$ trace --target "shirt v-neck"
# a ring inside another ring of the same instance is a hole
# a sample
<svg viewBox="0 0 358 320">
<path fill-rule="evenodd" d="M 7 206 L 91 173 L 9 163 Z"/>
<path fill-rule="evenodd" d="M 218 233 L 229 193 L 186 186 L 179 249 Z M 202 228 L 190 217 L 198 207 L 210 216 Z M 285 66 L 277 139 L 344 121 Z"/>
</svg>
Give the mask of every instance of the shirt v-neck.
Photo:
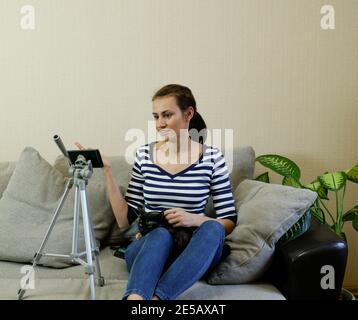
<svg viewBox="0 0 358 320">
<path fill-rule="evenodd" d="M 198 164 L 202 162 L 203 157 L 205 153 L 206 146 L 207 145 L 203 144 L 202 153 L 197 161 L 193 163 L 186 168 L 174 174 L 171 173 L 167 171 L 154 162 L 153 157 L 154 146 L 157 141 L 155 141 L 149 144 L 149 156 L 150 160 L 152 163 L 159 171 L 173 179 L 178 176 L 182 175 L 194 167 Z"/>
</svg>

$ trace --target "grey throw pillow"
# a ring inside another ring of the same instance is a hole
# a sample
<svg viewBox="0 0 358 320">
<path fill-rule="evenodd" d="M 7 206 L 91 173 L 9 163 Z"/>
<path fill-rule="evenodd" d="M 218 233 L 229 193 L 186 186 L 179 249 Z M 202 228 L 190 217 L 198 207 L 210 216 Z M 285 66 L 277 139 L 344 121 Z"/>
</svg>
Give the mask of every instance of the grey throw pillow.
<svg viewBox="0 0 358 320">
<path fill-rule="evenodd" d="M 276 243 L 302 216 L 313 204 L 317 197 L 316 193 L 310 190 L 304 189 L 300 189 L 282 185 L 272 184 L 251 180 L 245 180 L 239 184 L 234 193 L 235 204 L 238 211 L 238 222 L 233 232 L 226 237 L 226 242 L 231 248 L 231 254 L 222 261 L 209 275 L 208 280 L 209 284 L 238 284 L 251 282 L 260 278 L 269 266 L 273 255 Z"/>
<path fill-rule="evenodd" d="M 0 162 L 0 198 L 1 198 L 3 193 L 6 188 L 8 183 L 15 168 L 15 162 Z"/>
<path fill-rule="evenodd" d="M 0 260 L 5 260 L 19 262 L 31 262 L 34 254 L 38 250 L 65 189 L 68 179 L 58 170 L 45 161 L 35 149 L 27 146 L 21 154 L 15 169 L 0 201 Z M 90 178 L 87 191 L 96 239 L 101 241 L 107 237 L 113 225 L 114 219 L 106 193 L 104 181 Z M 70 254 L 72 246 L 72 240 L 74 205 L 75 186 L 73 186 L 69 193 L 44 251 L 49 253 Z M 39 261 L 42 265 L 60 268 L 74 264 L 68 259 L 49 257 L 44 257 Z M 79 252 L 84 251 L 84 245 L 82 219 L 80 219 L 79 246 Z"/>
<path fill-rule="evenodd" d="M 28 147 L 23 150 L 18 160 L 14 171 L 0 201 L 0 260 L 28 263 L 32 261 L 34 254 L 39 248 L 49 226 L 55 210 L 64 191 L 65 181 L 63 175 L 42 158 L 37 151 L 32 148 Z M 69 254 L 71 250 L 72 240 L 72 232 L 73 210 L 69 211 L 65 206 L 61 212 L 45 248 L 44 252 L 50 253 Z M 61 268 L 73 265 L 69 259 L 50 257 L 42 257 L 40 264 L 46 266 Z M 79 250 L 84 250 L 83 237 L 80 236 L 80 243 Z"/>
</svg>

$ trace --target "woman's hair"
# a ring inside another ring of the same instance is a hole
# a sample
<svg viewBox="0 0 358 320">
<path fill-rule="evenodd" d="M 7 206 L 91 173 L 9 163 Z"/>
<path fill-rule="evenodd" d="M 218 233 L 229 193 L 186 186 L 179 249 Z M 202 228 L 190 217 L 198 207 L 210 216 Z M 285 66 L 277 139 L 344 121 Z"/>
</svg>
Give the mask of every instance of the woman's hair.
<svg viewBox="0 0 358 320">
<path fill-rule="evenodd" d="M 197 111 L 196 102 L 191 90 L 187 87 L 177 84 L 170 84 L 163 87 L 156 92 L 151 100 L 153 101 L 158 98 L 169 96 L 175 97 L 178 106 L 182 112 L 186 111 L 191 105 L 194 109 L 194 114 L 189 124 L 189 134 L 192 140 L 202 143 L 206 140 L 207 134 L 207 127 L 205 122 L 201 116 Z"/>
</svg>

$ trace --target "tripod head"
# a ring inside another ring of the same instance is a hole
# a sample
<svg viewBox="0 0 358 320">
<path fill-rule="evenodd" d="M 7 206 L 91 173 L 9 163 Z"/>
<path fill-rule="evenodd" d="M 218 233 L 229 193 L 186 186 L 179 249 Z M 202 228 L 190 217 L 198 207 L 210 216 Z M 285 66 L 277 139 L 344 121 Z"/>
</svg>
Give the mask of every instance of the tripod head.
<svg viewBox="0 0 358 320">
<path fill-rule="evenodd" d="M 92 175 L 93 173 L 93 167 L 90 159 L 87 161 L 85 157 L 81 155 L 78 155 L 77 159 L 74 164 L 71 164 L 69 171 L 70 175 L 74 176 L 77 178 L 88 180 Z"/>
<path fill-rule="evenodd" d="M 97 163 L 98 167 L 102 161 L 98 150 L 71 150 L 67 151 L 59 135 L 54 135 L 53 139 L 61 151 L 63 155 L 67 158 L 70 166 L 69 171 L 70 176 L 74 177 L 75 179 L 79 179 L 87 181 L 93 174 L 93 167 L 91 157 L 96 157 Z M 86 154 L 89 158 L 89 160 L 86 159 Z"/>
</svg>

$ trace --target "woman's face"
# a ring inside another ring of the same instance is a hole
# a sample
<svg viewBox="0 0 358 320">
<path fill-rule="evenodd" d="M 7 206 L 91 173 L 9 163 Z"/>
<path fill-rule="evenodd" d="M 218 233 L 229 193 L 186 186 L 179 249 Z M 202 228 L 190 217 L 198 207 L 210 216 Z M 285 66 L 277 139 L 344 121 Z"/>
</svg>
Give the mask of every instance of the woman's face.
<svg viewBox="0 0 358 320">
<path fill-rule="evenodd" d="M 163 140 L 168 140 L 179 139 L 180 130 L 183 128 L 185 133 L 188 129 L 190 120 L 192 116 L 194 110 L 191 106 L 184 114 L 181 110 L 177 105 L 175 97 L 171 96 L 166 96 L 164 97 L 158 98 L 153 101 L 153 116 L 156 123 L 156 129 L 159 133 Z"/>
</svg>

